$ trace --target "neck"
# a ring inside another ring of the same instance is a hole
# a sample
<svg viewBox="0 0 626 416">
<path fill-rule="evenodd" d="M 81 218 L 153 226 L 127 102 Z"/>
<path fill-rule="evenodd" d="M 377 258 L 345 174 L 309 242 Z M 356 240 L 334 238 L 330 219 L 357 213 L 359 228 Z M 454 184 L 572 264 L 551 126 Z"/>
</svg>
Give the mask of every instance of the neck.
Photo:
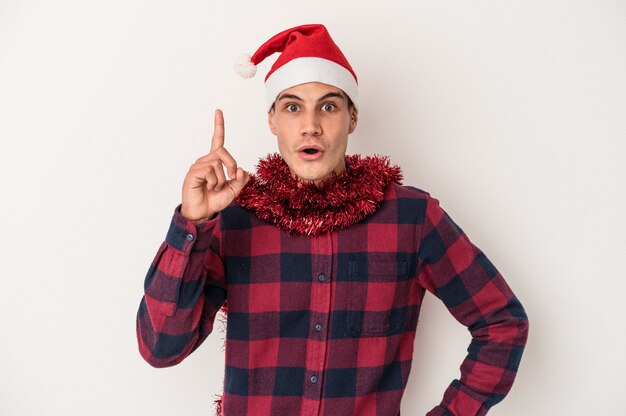
<svg viewBox="0 0 626 416">
<path fill-rule="evenodd" d="M 346 169 L 345 161 L 346 160 L 342 159 L 340 165 L 338 166 L 332 171 L 327 175 L 321 178 L 313 179 L 304 178 L 297 175 L 295 171 L 289 168 L 290 174 L 292 178 L 301 183 L 308 184 L 313 184 L 319 188 L 323 188 L 324 184 L 327 180 L 337 176 L 344 172 Z"/>
</svg>

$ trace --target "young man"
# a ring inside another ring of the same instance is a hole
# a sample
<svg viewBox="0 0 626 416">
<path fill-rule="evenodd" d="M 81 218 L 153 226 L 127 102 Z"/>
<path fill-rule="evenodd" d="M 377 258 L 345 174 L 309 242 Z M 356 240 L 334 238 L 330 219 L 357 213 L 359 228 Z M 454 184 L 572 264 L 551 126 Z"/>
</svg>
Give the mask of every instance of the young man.
<svg viewBox="0 0 626 416">
<path fill-rule="evenodd" d="M 246 173 L 224 147 L 224 123 L 221 111 L 216 111 L 211 151 L 193 164 L 184 180 L 181 205 L 176 208 L 167 236 L 149 269 L 137 320 L 139 349 L 143 357 L 155 367 L 176 365 L 198 347 L 212 330 L 216 313 L 227 301 L 226 363 L 222 409 L 224 415 L 320 415 L 397 416 L 411 366 L 414 340 L 422 300 L 427 290 L 441 299 L 454 317 L 469 329 L 473 337 L 461 367 L 461 377 L 450 384 L 441 401 L 427 415 L 483 416 L 510 391 L 527 338 L 528 322 L 524 309 L 496 268 L 427 192 L 400 184 L 400 170 L 381 157 L 345 156 L 348 137 L 358 123 L 357 76 L 322 25 L 306 25 L 283 31 L 264 44 L 239 71 L 253 76 L 254 66 L 274 52 L 282 52 L 266 78 L 269 129 L 277 136 L 279 152 L 260 161 L 256 175 Z"/>
</svg>

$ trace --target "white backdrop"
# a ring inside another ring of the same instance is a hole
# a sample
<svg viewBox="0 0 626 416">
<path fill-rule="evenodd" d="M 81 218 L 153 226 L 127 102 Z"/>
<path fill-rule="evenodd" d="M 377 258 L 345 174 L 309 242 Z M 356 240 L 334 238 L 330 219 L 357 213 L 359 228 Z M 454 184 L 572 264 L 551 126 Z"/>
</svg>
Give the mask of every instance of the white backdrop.
<svg viewBox="0 0 626 416">
<path fill-rule="evenodd" d="M 361 98 L 360 125 L 350 140 L 349 153 L 386 154 L 403 168 L 406 183 L 428 190 L 498 267 L 529 313 L 531 326 L 529 342 L 515 383 L 508 397 L 489 413 L 495 415 L 624 415 L 623 377 L 626 370 L 626 310 L 622 300 L 626 289 L 626 167 L 626 3 L 620 0 L 556 0 L 394 1 L 384 6 L 378 1 L 257 2 L 195 1 L 0 1 L 0 283 L 0 415 L 211 415 L 213 395 L 221 391 L 223 369 L 222 334 L 218 332 L 177 368 L 153 369 L 140 358 L 136 348 L 135 317 L 146 271 L 167 230 L 188 166 L 209 150 L 214 108 L 225 110 L 227 147 L 245 169 L 253 170 L 258 158 L 276 150 L 275 140 L 267 130 L 262 80 L 271 63 L 263 63 L 256 78 L 244 81 L 231 70 L 240 52 L 253 52 L 267 38 L 285 28 L 306 23 L 324 23 L 359 75 Z M 428 294 L 418 332 L 413 369 L 403 403 L 402 415 L 422 415 L 439 402 L 446 386 L 457 375 L 470 338 L 435 297 Z"/>
</svg>

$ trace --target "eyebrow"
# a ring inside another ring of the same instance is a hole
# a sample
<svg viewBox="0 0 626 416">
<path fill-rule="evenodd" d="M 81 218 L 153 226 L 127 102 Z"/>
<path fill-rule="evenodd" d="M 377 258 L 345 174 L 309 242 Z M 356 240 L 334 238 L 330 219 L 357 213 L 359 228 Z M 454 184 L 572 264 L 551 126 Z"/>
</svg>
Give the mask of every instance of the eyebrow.
<svg viewBox="0 0 626 416">
<path fill-rule="evenodd" d="M 336 92 L 330 92 L 321 97 L 318 101 L 318 102 L 323 101 L 329 98 L 338 98 L 343 99 L 344 97 L 344 95 L 340 93 Z"/>
<path fill-rule="evenodd" d="M 329 92 L 317 100 L 317 102 L 323 101 L 329 98 L 338 98 L 343 99 L 344 97 L 345 96 L 340 93 L 336 92 Z M 304 101 L 304 100 L 296 95 L 287 93 L 285 93 L 280 95 L 280 97 L 276 100 L 279 101 L 285 99 L 291 99 L 299 101 Z"/>
<path fill-rule="evenodd" d="M 301 101 L 303 101 L 303 99 L 293 94 L 283 93 L 285 94 L 281 94 L 281 96 L 276 100 L 279 101 L 283 99 L 291 99 Z"/>
</svg>

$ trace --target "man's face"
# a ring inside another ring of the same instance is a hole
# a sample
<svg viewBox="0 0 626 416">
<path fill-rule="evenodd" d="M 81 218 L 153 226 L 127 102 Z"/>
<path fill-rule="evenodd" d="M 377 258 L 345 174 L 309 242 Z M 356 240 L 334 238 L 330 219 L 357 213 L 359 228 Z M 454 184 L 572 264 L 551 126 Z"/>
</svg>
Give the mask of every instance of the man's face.
<svg viewBox="0 0 626 416">
<path fill-rule="evenodd" d="M 349 106 L 348 96 L 340 89 L 323 83 L 313 82 L 298 85 L 282 91 L 278 96 L 273 108 L 268 115 L 269 128 L 277 138 L 279 151 L 294 177 L 317 184 L 328 178 L 345 170 L 344 158 L 347 146 L 348 135 L 356 129 L 358 114 L 354 106 Z"/>
</svg>

